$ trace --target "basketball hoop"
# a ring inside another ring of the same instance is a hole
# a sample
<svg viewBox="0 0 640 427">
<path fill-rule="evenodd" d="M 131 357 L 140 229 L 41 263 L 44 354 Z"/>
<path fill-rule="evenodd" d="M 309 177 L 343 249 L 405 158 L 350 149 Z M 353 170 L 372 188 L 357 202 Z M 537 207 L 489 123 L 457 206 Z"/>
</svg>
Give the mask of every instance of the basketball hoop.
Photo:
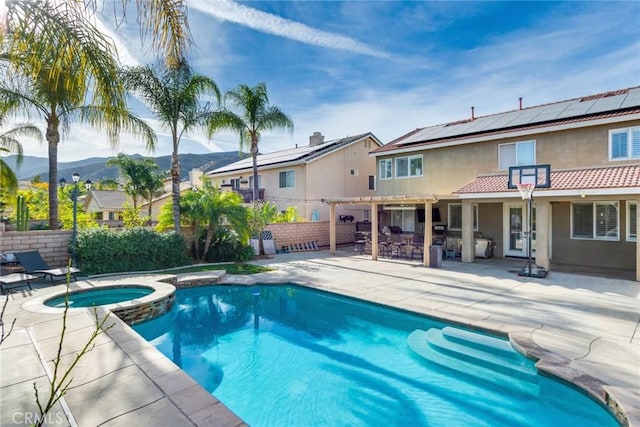
<svg viewBox="0 0 640 427">
<path fill-rule="evenodd" d="M 523 200 L 530 200 L 535 187 L 535 183 L 519 183 L 517 184 L 516 185 L 518 190 Z"/>
</svg>

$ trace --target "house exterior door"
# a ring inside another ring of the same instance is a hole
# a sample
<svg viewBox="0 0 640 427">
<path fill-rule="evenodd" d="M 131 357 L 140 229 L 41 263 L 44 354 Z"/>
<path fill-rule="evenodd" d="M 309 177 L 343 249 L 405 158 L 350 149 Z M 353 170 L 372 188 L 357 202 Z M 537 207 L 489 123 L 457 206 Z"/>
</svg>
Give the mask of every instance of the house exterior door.
<svg viewBox="0 0 640 427">
<path fill-rule="evenodd" d="M 529 243 L 527 234 L 529 225 L 529 221 L 531 221 L 532 237 L 531 242 L 533 255 L 535 251 L 536 234 L 535 229 L 535 206 L 532 210 L 532 218 L 528 218 L 528 211 L 526 201 L 521 203 L 509 203 L 504 205 L 504 240 L 505 256 L 528 257 L 528 248 Z"/>
</svg>

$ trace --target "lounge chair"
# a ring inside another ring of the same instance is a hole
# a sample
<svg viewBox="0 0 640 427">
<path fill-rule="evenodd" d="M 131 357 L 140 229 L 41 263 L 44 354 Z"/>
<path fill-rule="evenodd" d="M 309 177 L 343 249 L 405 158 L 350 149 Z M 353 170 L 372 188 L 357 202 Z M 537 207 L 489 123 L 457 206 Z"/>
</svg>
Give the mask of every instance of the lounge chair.
<svg viewBox="0 0 640 427">
<path fill-rule="evenodd" d="M 22 273 L 12 273 L 7 275 L 0 275 L 0 292 L 3 294 L 9 290 L 14 287 L 28 286 L 30 290 L 32 289 L 30 281 L 38 277 L 28 274 Z"/>
<path fill-rule="evenodd" d="M 80 270 L 74 267 L 50 268 L 38 251 L 28 251 L 30 252 L 14 253 L 16 259 L 24 269 L 25 273 L 30 274 L 42 274 L 45 279 L 48 275 L 53 283 L 56 278 L 65 278 L 69 274 L 72 276 L 74 281 L 78 281 L 76 275 Z"/>
</svg>

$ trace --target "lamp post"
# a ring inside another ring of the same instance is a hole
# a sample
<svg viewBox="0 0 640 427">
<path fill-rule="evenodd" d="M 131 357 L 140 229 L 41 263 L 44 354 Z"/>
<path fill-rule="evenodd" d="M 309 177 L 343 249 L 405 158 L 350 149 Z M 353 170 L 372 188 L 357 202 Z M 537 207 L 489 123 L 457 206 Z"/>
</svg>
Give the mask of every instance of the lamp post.
<svg viewBox="0 0 640 427">
<path fill-rule="evenodd" d="M 72 263 L 72 267 L 76 267 L 76 254 L 77 232 L 77 205 L 79 193 L 78 188 L 78 184 L 80 177 L 79 172 L 74 172 L 72 175 L 72 179 L 74 184 L 74 188 L 71 196 L 73 203 L 73 221 L 72 238 L 71 249 Z M 64 178 L 60 178 L 59 183 L 61 188 L 64 188 L 67 182 Z M 86 189 L 90 191 L 91 185 L 91 181 L 87 180 L 85 184 Z"/>
</svg>

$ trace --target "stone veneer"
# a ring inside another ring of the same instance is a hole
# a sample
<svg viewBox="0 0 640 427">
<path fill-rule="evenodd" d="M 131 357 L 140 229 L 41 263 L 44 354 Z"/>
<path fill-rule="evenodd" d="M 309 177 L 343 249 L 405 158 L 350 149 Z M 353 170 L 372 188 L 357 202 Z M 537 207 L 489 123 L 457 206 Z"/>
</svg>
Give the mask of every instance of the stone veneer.
<svg viewBox="0 0 640 427">
<path fill-rule="evenodd" d="M 172 307 L 175 300 L 175 294 L 172 293 L 154 301 L 144 302 L 129 307 L 117 308 L 112 309 L 111 311 L 122 320 L 129 325 L 134 325 L 138 323 L 158 317 L 168 312 Z"/>
</svg>

